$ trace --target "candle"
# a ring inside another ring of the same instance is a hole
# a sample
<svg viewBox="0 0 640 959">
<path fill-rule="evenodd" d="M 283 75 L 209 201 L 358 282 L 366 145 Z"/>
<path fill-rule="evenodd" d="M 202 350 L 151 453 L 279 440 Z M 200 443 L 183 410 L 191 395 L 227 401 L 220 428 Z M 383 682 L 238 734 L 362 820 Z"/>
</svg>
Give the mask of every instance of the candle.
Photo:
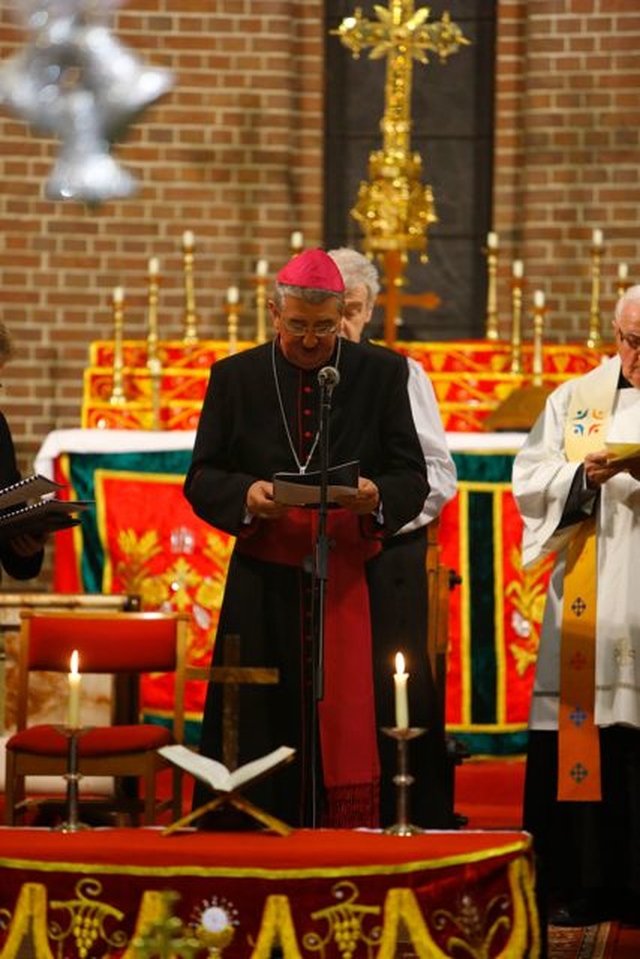
<svg viewBox="0 0 640 959">
<path fill-rule="evenodd" d="M 76 730 L 80 724 L 80 688 L 81 676 L 78 670 L 78 651 L 74 650 L 70 659 L 70 671 L 68 675 L 69 690 L 68 691 L 68 726 Z"/>
<path fill-rule="evenodd" d="M 522 260 L 514 260 L 512 267 L 512 274 L 514 278 L 519 279 L 523 278 L 524 270 L 524 265 Z"/>
<path fill-rule="evenodd" d="M 158 275 L 159 271 L 159 261 L 157 257 L 151 257 L 148 262 L 148 270 L 149 276 L 154 277 Z"/>
<path fill-rule="evenodd" d="M 592 242 L 594 247 L 601 247 L 603 243 L 603 233 L 601 229 L 595 229 L 593 231 L 592 238 Z"/>
<path fill-rule="evenodd" d="M 628 264 L 622 261 L 618 266 L 618 279 L 625 282 L 628 278 Z"/>
<path fill-rule="evenodd" d="M 398 651 L 395 661 L 396 671 L 394 675 L 395 699 L 395 727 L 401 729 L 408 729 L 409 723 L 407 688 L 408 675 L 405 671 L 404 655 Z"/>
<path fill-rule="evenodd" d="M 545 295 L 543 291 L 538 289 L 534 291 L 534 306 L 539 309 L 543 308 L 545 304 Z"/>
<path fill-rule="evenodd" d="M 123 287 L 119 286 L 114 288 L 112 296 L 113 298 L 113 303 L 119 305 L 123 303 L 124 299 L 124 291 Z"/>
<path fill-rule="evenodd" d="M 236 305 L 239 301 L 239 290 L 237 286 L 230 286 L 227 290 L 227 303 L 231 305 Z"/>
<path fill-rule="evenodd" d="M 291 233 L 290 241 L 290 245 L 291 249 L 296 250 L 301 250 L 303 246 L 303 235 L 301 231 L 295 231 Z"/>
<path fill-rule="evenodd" d="M 258 259 L 256 266 L 256 275 L 259 277 L 266 277 L 268 272 L 268 261 L 264 259 Z"/>
<path fill-rule="evenodd" d="M 492 231 L 487 234 L 487 245 L 490 250 L 496 250 L 498 247 L 498 234 Z"/>
<path fill-rule="evenodd" d="M 194 246 L 195 242 L 194 233 L 190 230 L 186 230 L 183 234 L 183 246 L 185 250 L 192 250 Z"/>
</svg>

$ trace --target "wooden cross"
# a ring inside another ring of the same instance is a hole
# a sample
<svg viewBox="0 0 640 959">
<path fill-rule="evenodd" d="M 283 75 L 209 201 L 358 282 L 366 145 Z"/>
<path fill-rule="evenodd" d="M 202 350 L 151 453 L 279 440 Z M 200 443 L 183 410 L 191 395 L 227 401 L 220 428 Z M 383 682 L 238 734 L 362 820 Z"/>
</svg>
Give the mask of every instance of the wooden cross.
<svg viewBox="0 0 640 959">
<path fill-rule="evenodd" d="M 203 667 L 188 667 L 186 678 L 204 680 L 223 685 L 222 722 L 222 741 L 223 763 L 231 772 L 238 767 L 239 688 L 241 684 L 277 684 L 279 680 L 279 672 L 276 668 L 253 667 L 240 667 L 240 636 L 232 634 L 222 637 L 223 645 L 223 666 Z"/>
<path fill-rule="evenodd" d="M 387 251 L 382 257 L 384 269 L 384 278 L 385 292 L 380 293 L 376 299 L 376 303 L 384 308 L 384 338 L 386 346 L 392 346 L 396 341 L 402 306 L 412 307 L 421 307 L 427 310 L 436 309 L 441 303 L 441 298 L 433 291 L 411 294 L 402 292 L 404 266 L 402 255 L 397 251 Z"/>
</svg>

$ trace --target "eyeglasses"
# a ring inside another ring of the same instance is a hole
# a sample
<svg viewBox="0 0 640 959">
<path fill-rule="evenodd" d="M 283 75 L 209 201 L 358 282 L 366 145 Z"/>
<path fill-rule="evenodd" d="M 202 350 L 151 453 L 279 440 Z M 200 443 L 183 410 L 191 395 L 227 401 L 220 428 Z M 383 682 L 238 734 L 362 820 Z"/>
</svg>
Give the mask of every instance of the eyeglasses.
<svg viewBox="0 0 640 959">
<path fill-rule="evenodd" d="M 619 329 L 617 331 L 620 341 L 626 344 L 632 351 L 640 351 L 640 335 L 632 333 L 626 333 Z"/>
<path fill-rule="evenodd" d="M 307 335 L 311 335 L 320 338 L 332 335 L 336 333 L 338 329 L 338 323 L 333 321 L 321 322 L 313 326 L 308 326 L 304 321 L 292 319 L 292 320 L 281 318 L 282 327 L 288 335 L 295 337 L 303 337 Z"/>
</svg>

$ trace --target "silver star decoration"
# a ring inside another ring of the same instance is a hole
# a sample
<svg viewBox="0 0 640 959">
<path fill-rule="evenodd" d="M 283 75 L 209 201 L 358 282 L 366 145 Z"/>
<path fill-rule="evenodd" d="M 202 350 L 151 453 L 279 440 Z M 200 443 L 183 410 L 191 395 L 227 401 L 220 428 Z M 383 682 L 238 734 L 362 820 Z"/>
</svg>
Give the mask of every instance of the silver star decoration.
<svg viewBox="0 0 640 959">
<path fill-rule="evenodd" d="M 121 0 L 21 0 L 19 14 L 31 36 L 28 46 L 0 66 L 0 101 L 40 132 L 57 136 L 62 145 L 44 191 L 49 199 L 80 200 L 94 205 L 109 199 L 129 197 L 137 188 L 136 180 L 110 155 L 113 143 L 145 108 L 169 91 L 174 86 L 171 72 L 165 69 L 147 68 L 110 33 L 108 16 Z"/>
</svg>

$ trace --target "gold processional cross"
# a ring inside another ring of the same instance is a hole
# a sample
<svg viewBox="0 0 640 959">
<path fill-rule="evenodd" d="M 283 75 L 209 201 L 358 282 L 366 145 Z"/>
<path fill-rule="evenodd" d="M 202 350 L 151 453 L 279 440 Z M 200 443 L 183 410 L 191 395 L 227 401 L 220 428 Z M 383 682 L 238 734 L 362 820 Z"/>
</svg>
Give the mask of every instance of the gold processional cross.
<svg viewBox="0 0 640 959">
<path fill-rule="evenodd" d="M 417 251 L 426 263 L 426 232 L 431 224 L 437 222 L 431 187 L 421 184 L 422 162 L 419 153 L 411 151 L 411 91 L 413 60 L 428 64 L 428 52 L 436 53 L 442 63 L 462 45 L 469 45 L 459 29 L 446 12 L 440 21 L 426 24 L 430 11 L 427 6 L 414 11 L 414 0 L 389 0 L 389 7 L 374 6 L 377 21 L 364 18 L 359 7 L 353 16 L 345 18 L 334 32 L 357 59 L 363 49 L 371 48 L 370 59 L 387 58 L 385 89 L 385 112 L 380 126 L 383 136 L 382 149 L 372 152 L 369 158 L 369 180 L 361 183 L 356 204 L 351 213 L 365 233 L 363 249 L 383 262 L 386 291 L 379 299 L 385 308 L 385 341 L 391 345 L 396 339 L 396 328 L 402 304 L 433 309 L 441 300 L 432 292 L 411 295 L 400 292 L 405 283 L 403 275 L 409 251 Z"/>
</svg>

